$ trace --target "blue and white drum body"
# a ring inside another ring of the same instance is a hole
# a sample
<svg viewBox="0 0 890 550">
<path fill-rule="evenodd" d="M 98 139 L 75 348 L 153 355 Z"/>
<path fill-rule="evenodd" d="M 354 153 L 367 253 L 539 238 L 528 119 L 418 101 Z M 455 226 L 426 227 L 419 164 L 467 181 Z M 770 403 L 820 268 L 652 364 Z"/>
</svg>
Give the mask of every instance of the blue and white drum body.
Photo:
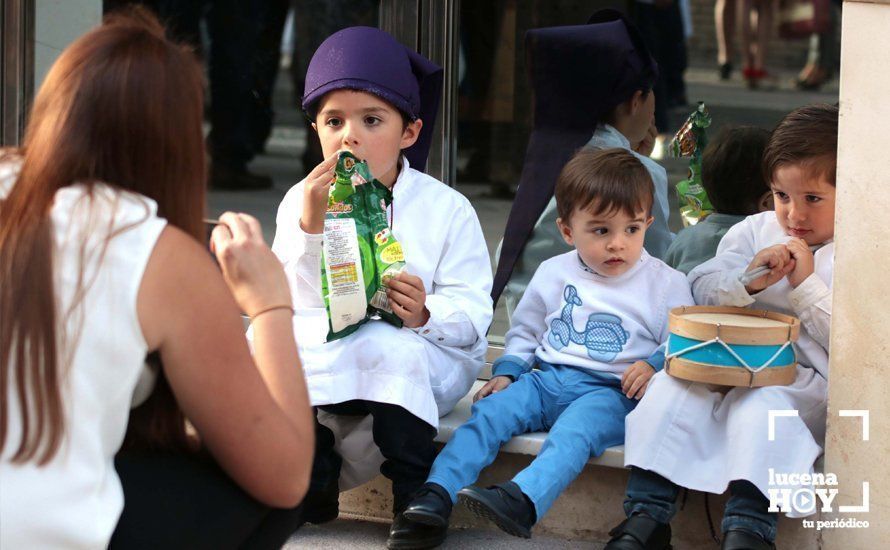
<svg viewBox="0 0 890 550">
<path fill-rule="evenodd" d="M 718 385 L 754 387 L 791 384 L 796 376 L 796 357 L 792 344 L 798 338 L 800 327 L 799 318 L 763 310 L 724 306 L 686 306 L 671 310 L 669 317 L 669 335 L 666 357 L 666 370 L 670 375 L 687 380 Z"/>
</svg>

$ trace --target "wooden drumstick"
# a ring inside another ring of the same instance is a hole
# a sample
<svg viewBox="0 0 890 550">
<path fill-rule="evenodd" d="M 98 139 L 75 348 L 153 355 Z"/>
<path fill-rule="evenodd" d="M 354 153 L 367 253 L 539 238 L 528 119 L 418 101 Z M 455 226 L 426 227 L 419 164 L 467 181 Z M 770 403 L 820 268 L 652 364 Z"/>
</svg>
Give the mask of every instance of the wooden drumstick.
<svg viewBox="0 0 890 550">
<path fill-rule="evenodd" d="M 746 286 L 755 280 L 765 275 L 770 272 L 772 268 L 767 265 L 763 265 L 742 273 L 739 277 L 739 282 Z M 823 244 L 814 245 L 809 247 L 810 251 L 815 253 L 819 249 L 828 243 L 821 243 Z"/>
</svg>

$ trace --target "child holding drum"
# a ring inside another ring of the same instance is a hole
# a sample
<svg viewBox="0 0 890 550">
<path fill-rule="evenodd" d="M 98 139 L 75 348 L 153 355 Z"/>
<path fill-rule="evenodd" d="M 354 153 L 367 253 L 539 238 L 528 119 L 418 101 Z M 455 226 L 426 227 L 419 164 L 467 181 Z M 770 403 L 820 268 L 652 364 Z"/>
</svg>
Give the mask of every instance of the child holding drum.
<svg viewBox="0 0 890 550">
<path fill-rule="evenodd" d="M 446 528 L 457 495 L 477 514 L 492 520 L 507 533 L 524 537 L 591 458 L 624 441 L 625 417 L 641 398 L 652 375 L 663 366 L 664 356 L 660 346 L 667 336 L 667 311 L 693 302 L 685 277 L 642 249 L 647 228 L 653 223 L 654 193 L 648 170 L 630 151 L 617 148 L 601 150 L 585 148 L 571 159 L 559 175 L 556 186 L 557 222 L 562 237 L 573 250 L 542 262 L 516 308 L 511 329 L 506 335 L 506 353 L 493 364 L 493 378 L 476 394 L 471 418 L 456 431 L 436 460 L 426 484 L 404 512 L 413 521 Z M 482 469 L 493 461 L 502 445 L 518 434 L 544 430 L 550 432 L 537 458 L 511 481 L 486 488 L 471 486 Z"/>
<path fill-rule="evenodd" d="M 724 549 L 773 549 L 777 530 L 777 513 L 769 512 L 769 474 L 812 474 L 814 462 L 822 452 L 827 408 L 828 342 L 830 321 L 838 109 L 828 105 L 804 106 L 786 116 L 772 133 L 764 154 L 763 167 L 773 193 L 776 211 L 752 215 L 730 229 L 719 245 L 716 257 L 691 271 L 689 278 L 697 304 L 747 306 L 792 315 L 800 319 L 800 335 L 794 346 L 798 361 L 796 377 L 790 385 L 722 388 L 683 380 L 660 373 L 652 378 L 646 398 L 627 419 L 626 464 L 633 469 L 626 491 L 625 510 L 628 518 L 613 530 L 607 550 L 669 548 L 671 532 L 669 523 L 676 510 L 675 501 L 681 487 L 719 494 L 730 489 L 722 524 Z M 773 438 L 769 434 L 769 410 L 797 410 L 797 415 L 775 419 Z M 765 266 L 769 271 L 746 285 L 741 282 L 741 274 Z M 790 518 L 801 513 L 782 509 Z M 782 489 L 803 489 L 785 484 Z"/>
</svg>

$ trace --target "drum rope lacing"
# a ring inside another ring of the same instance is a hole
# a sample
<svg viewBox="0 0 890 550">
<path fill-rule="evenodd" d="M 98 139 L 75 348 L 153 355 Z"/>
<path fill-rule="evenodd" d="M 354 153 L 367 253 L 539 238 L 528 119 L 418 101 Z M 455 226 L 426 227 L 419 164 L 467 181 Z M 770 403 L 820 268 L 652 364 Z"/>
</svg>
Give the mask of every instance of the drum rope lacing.
<svg viewBox="0 0 890 550">
<path fill-rule="evenodd" d="M 743 366 L 753 375 L 770 366 L 791 343 L 791 336 L 792 326 L 789 325 L 789 329 L 788 340 L 762 365 L 758 367 L 752 367 L 741 357 L 725 342 L 720 338 L 721 324 L 716 323 L 717 333 L 713 339 L 693 345 L 681 350 L 669 354 L 665 357 L 668 362 L 675 357 L 683 355 L 687 353 L 707 346 L 716 343 L 720 344 L 727 351 Z M 669 348 L 671 334 L 669 334 L 667 347 Z"/>
</svg>

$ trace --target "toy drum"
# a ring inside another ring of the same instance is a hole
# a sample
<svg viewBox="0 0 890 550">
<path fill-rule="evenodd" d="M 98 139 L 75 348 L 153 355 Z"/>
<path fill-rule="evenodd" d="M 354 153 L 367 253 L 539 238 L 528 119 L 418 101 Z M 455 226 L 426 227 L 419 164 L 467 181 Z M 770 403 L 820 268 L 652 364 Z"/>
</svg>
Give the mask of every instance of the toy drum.
<svg viewBox="0 0 890 550">
<path fill-rule="evenodd" d="M 789 385 L 796 378 L 796 356 L 791 344 L 798 339 L 800 323 L 796 317 L 768 311 L 726 306 L 686 306 L 671 310 L 669 316 L 669 332 L 665 367 L 669 375 L 682 379 L 718 385 L 756 387 L 771 385 Z"/>
</svg>

